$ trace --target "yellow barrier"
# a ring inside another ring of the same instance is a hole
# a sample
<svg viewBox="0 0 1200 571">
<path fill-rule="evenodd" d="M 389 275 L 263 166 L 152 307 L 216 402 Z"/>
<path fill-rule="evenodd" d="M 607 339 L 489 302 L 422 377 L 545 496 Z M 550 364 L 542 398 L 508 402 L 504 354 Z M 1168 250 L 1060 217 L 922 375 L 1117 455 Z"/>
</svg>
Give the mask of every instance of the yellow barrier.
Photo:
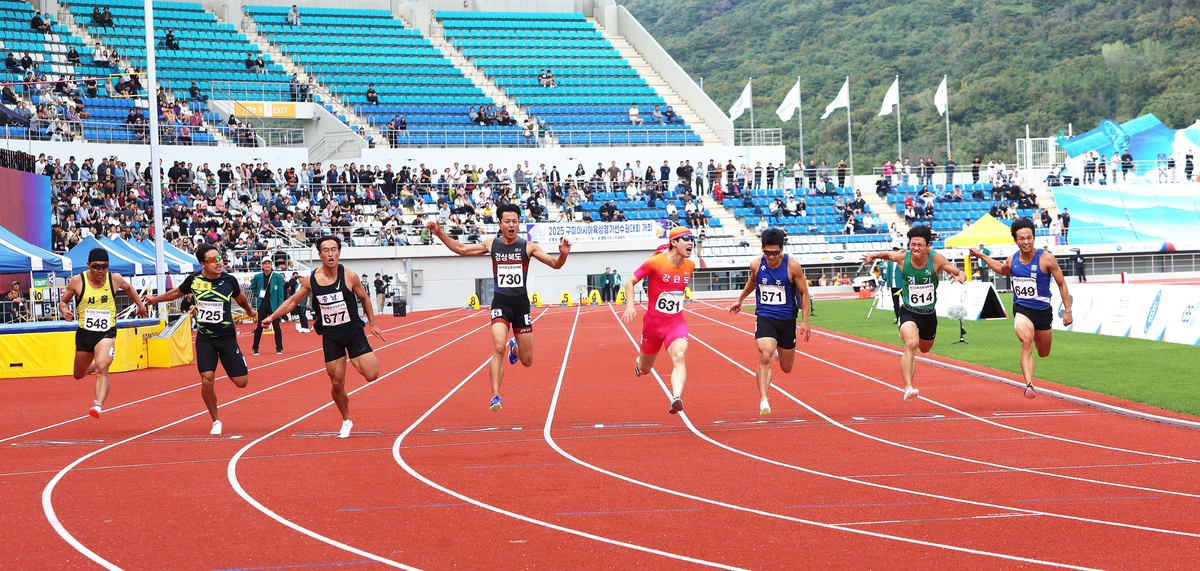
<svg viewBox="0 0 1200 571">
<path fill-rule="evenodd" d="M 151 338 L 147 340 L 148 366 L 152 368 L 169 368 L 193 363 L 193 353 L 191 317 L 187 316 L 170 338 Z"/>
<path fill-rule="evenodd" d="M 22 378 L 72 375 L 75 350 L 75 334 L 72 330 L 63 332 L 23 333 L 0 335 L 0 378 Z M 115 344 L 115 356 L 109 370 L 114 373 L 141 369 L 149 367 L 147 339 L 162 330 L 164 326 L 161 322 L 153 326 L 118 328 Z"/>
</svg>

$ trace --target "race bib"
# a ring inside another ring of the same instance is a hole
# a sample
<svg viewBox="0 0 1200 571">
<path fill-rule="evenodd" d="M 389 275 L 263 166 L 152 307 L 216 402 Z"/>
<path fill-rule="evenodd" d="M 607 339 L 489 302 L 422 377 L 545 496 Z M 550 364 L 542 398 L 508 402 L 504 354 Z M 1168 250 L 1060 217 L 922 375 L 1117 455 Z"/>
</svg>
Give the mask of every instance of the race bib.
<svg viewBox="0 0 1200 571">
<path fill-rule="evenodd" d="M 1015 297 L 1030 299 L 1037 297 L 1037 287 L 1036 278 L 1030 277 L 1013 277 L 1013 292 Z"/>
<path fill-rule="evenodd" d="M 931 305 L 935 303 L 935 288 L 934 284 L 915 284 L 908 286 L 908 297 L 907 304 L 911 307 L 919 307 Z"/>
<path fill-rule="evenodd" d="M 524 275 L 522 265 L 518 264 L 497 264 L 496 275 L 497 287 L 506 288 L 519 288 L 524 287 Z"/>
<path fill-rule="evenodd" d="M 785 286 L 761 284 L 758 286 L 760 302 L 761 305 L 786 305 Z"/>
<path fill-rule="evenodd" d="M 224 303 L 215 301 L 198 301 L 196 305 L 196 318 L 199 323 L 216 324 L 223 322 L 224 310 Z"/>
<path fill-rule="evenodd" d="M 110 330 L 113 326 L 112 312 L 108 310 L 88 308 L 84 310 L 83 329 L 95 332 L 104 332 Z"/>
<path fill-rule="evenodd" d="M 682 313 L 683 308 L 683 303 L 684 293 L 679 291 L 668 291 L 660 294 L 654 308 L 661 313 L 670 315 Z"/>
<path fill-rule="evenodd" d="M 345 301 L 339 301 L 333 303 L 320 305 L 322 324 L 326 326 L 335 326 L 345 324 L 349 322 L 348 308 Z"/>
</svg>

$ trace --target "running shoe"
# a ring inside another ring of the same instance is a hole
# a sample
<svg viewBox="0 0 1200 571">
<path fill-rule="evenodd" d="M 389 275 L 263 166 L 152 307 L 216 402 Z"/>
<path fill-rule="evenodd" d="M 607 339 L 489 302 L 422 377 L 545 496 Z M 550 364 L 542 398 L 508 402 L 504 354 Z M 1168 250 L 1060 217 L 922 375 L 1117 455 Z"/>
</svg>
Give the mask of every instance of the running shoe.
<svg viewBox="0 0 1200 571">
<path fill-rule="evenodd" d="M 634 369 L 635 373 L 635 376 L 638 377 L 642 376 L 643 374 L 639 367 L 639 363 L 638 359 L 635 358 L 635 365 Z"/>
<path fill-rule="evenodd" d="M 98 419 L 100 418 L 102 410 L 101 405 L 97 404 L 90 409 L 88 414 L 92 417 Z"/>
<path fill-rule="evenodd" d="M 1028 384 L 1025 389 L 1024 396 L 1029 399 L 1033 399 L 1036 398 L 1037 394 L 1033 388 L 1032 384 Z"/>
<path fill-rule="evenodd" d="M 491 399 L 489 409 L 494 412 L 502 410 L 502 402 L 500 396 L 495 396 Z"/>
<path fill-rule="evenodd" d="M 210 431 L 210 435 L 218 436 L 222 434 L 222 422 L 219 420 L 215 420 Z"/>
<path fill-rule="evenodd" d="M 337 437 L 343 439 L 349 437 L 353 424 L 352 420 L 344 420 L 342 424 Z"/>
<path fill-rule="evenodd" d="M 517 353 L 516 354 L 517 344 L 515 338 L 509 340 L 508 345 L 508 358 L 509 362 L 513 365 L 517 364 L 519 359 Z"/>
<path fill-rule="evenodd" d="M 252 355 L 259 355 L 259 351 L 257 348 L 253 348 L 252 351 Z"/>
<path fill-rule="evenodd" d="M 904 393 L 904 402 L 908 402 L 919 395 L 919 390 L 914 387 L 909 387 L 911 388 L 906 389 Z"/>
<path fill-rule="evenodd" d="M 283 354 L 283 350 L 281 349 L 277 349 L 276 353 L 277 355 L 281 355 Z"/>
<path fill-rule="evenodd" d="M 767 399 L 763 399 L 760 403 L 760 416 L 766 416 L 771 414 L 771 410 Z"/>
<path fill-rule="evenodd" d="M 684 407 L 681 398 L 675 397 L 672 401 L 669 411 L 670 414 L 676 414 L 682 411 Z"/>
</svg>

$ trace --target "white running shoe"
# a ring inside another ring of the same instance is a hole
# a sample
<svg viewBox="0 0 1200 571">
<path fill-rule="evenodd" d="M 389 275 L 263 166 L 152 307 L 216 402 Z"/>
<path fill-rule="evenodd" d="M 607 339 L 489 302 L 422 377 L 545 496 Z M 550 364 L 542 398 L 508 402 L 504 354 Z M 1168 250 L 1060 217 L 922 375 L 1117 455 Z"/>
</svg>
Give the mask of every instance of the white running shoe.
<svg viewBox="0 0 1200 571">
<path fill-rule="evenodd" d="M 299 323 L 298 322 L 295 326 L 296 331 L 299 332 L 303 332 L 302 328 L 301 328 Z"/>
<path fill-rule="evenodd" d="M 89 415 L 94 418 L 99 419 L 103 410 L 99 404 L 95 404 L 89 411 Z"/>
<path fill-rule="evenodd" d="M 767 399 L 763 399 L 760 403 L 760 416 L 766 416 L 771 414 L 771 410 Z"/>
<path fill-rule="evenodd" d="M 219 420 L 215 420 L 210 431 L 210 435 L 218 436 L 222 434 L 222 422 Z"/>
<path fill-rule="evenodd" d="M 344 420 L 342 424 L 337 437 L 343 439 L 349 437 L 353 424 L 352 420 Z"/>
<path fill-rule="evenodd" d="M 919 395 L 919 390 L 914 387 L 909 387 L 911 388 L 906 389 L 904 393 L 904 402 L 908 402 Z"/>
</svg>

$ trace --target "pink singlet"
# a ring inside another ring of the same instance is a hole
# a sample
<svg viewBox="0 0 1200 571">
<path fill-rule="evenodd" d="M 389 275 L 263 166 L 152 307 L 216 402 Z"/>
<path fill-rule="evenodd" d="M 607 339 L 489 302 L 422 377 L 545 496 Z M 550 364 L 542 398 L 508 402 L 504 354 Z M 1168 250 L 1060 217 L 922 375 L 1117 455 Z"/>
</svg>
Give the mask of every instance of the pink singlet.
<svg viewBox="0 0 1200 571">
<path fill-rule="evenodd" d="M 683 315 L 683 305 L 684 291 L 690 281 L 696 264 L 686 258 L 680 266 L 672 265 L 666 252 L 653 255 L 635 271 L 635 278 L 648 280 L 648 310 L 644 315 L 640 351 L 644 354 L 657 354 L 661 348 L 669 346 L 675 339 L 686 339 L 688 335 L 687 325 Z"/>
</svg>

